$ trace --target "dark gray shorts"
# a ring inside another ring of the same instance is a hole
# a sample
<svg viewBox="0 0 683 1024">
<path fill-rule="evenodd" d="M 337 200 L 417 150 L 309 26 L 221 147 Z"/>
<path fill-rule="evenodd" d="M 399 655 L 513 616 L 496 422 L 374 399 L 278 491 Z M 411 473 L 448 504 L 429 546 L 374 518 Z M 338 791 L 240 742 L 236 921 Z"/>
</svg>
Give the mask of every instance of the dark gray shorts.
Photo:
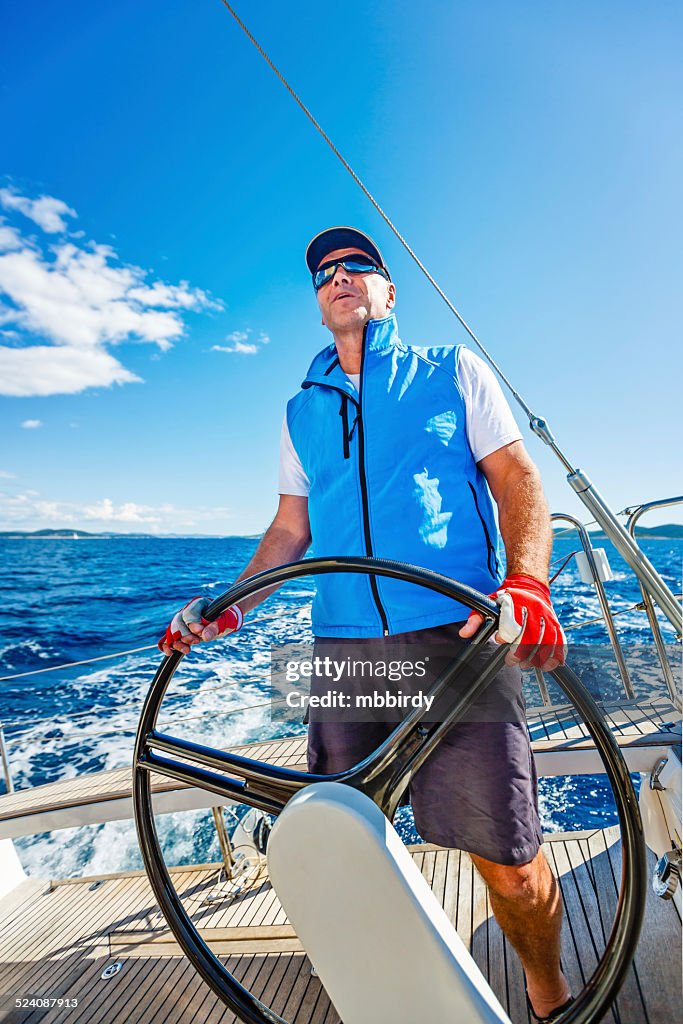
<svg viewBox="0 0 683 1024">
<path fill-rule="evenodd" d="M 521 670 L 506 665 L 470 710 L 466 719 L 452 727 L 412 780 L 410 794 L 416 828 L 425 841 L 468 851 L 496 863 L 511 865 L 525 864 L 535 857 L 542 841 L 538 810 L 537 782 L 521 690 Z M 311 772 L 328 775 L 350 768 L 375 750 L 396 726 L 391 721 L 338 721 L 311 707 L 308 736 L 308 767 Z M 457 635 L 462 622 L 411 632 L 392 637 L 342 641 L 332 638 L 316 638 L 315 652 L 321 657 L 347 650 L 350 643 L 366 657 L 379 658 L 396 644 L 426 648 L 447 644 L 449 658 L 466 642 Z M 311 694 L 323 692 L 330 682 L 312 676 Z M 492 641 L 482 651 L 483 661 L 490 657 Z M 342 681 L 339 685 L 354 690 L 355 680 Z"/>
</svg>

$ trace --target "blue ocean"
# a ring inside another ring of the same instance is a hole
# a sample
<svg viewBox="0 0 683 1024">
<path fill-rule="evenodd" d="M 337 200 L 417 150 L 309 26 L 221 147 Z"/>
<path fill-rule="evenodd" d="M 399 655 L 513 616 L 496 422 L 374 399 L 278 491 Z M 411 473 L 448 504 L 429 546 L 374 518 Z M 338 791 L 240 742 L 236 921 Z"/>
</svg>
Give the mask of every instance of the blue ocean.
<svg viewBox="0 0 683 1024">
<path fill-rule="evenodd" d="M 139 708 L 161 658 L 155 644 L 173 612 L 197 593 L 218 597 L 242 570 L 257 545 L 256 538 L 112 538 L 0 539 L 0 676 L 7 677 L 110 655 L 118 657 L 0 681 L 0 710 L 15 787 L 22 788 L 130 764 Z M 251 614 L 238 636 L 198 648 L 183 660 L 163 705 L 160 725 L 166 732 L 222 747 L 304 730 L 304 725 L 278 724 L 271 719 L 270 674 L 271 644 L 311 640 L 309 611 L 315 582 L 305 578 L 282 588 Z M 36 876 L 65 877 L 142 867 L 133 821 L 57 831 L 16 841 L 25 870 Z M 574 649 L 569 660 L 577 668 L 600 663 L 591 685 L 599 696 L 617 696 L 621 688 L 602 622 L 571 628 L 601 615 L 594 588 L 581 582 L 572 558 L 553 585 L 554 601 Z M 603 776 L 541 779 L 541 811 L 545 831 L 602 827 L 617 821 L 609 789 Z M 597 541 L 607 552 L 615 578 L 606 585 L 622 644 L 636 667 L 633 675 L 639 697 L 651 692 L 655 673 L 639 670 L 652 642 L 645 614 L 632 608 L 640 599 L 640 590 L 630 570 L 607 541 Z M 159 816 L 158 825 L 168 864 L 206 862 L 220 857 L 209 810 Z M 675 592 L 680 591 L 681 539 L 647 538 L 642 548 Z M 558 536 L 552 557 L 556 569 L 579 544 L 575 534 Z M 401 812 L 397 827 L 406 840 L 417 841 L 409 809 Z M 530 675 L 527 696 L 529 705 L 541 703 Z M 665 640 L 673 643 L 673 629 L 662 619 Z"/>
</svg>

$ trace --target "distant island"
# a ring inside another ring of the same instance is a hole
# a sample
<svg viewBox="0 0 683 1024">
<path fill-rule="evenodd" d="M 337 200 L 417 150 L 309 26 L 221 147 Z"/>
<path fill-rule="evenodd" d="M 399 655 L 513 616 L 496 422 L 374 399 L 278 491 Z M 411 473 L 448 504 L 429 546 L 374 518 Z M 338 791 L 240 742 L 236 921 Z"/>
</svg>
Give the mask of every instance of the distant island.
<svg viewBox="0 0 683 1024">
<path fill-rule="evenodd" d="M 228 535 L 176 533 L 155 534 L 151 533 L 129 532 L 93 532 L 71 529 L 44 529 L 33 531 L 0 531 L 0 539 L 77 539 L 92 540 L 122 538 L 131 539 L 240 539 L 256 540 L 261 538 L 262 534 L 250 535 Z"/>
<path fill-rule="evenodd" d="M 672 539 L 683 538 L 683 524 L 664 524 L 660 526 L 648 527 L 636 526 L 636 537 L 644 537 L 650 539 Z M 607 540 L 607 536 L 603 530 L 590 530 L 589 528 L 588 532 L 592 541 L 598 539 L 603 540 Z M 553 533 L 567 533 L 567 527 L 555 527 Z"/>
<path fill-rule="evenodd" d="M 145 539 L 239 539 L 258 540 L 263 534 L 245 535 L 186 534 L 171 533 L 161 534 L 129 532 L 92 532 L 70 529 L 45 529 L 33 531 L 0 531 L 0 538 L 9 539 L 110 539 L 114 538 Z M 665 524 L 660 526 L 650 527 L 637 527 L 636 536 L 651 539 L 674 539 L 683 538 L 683 524 Z M 607 540 L 603 530 L 588 530 L 592 540 Z M 567 527 L 556 527 L 553 533 L 567 533 Z"/>
</svg>

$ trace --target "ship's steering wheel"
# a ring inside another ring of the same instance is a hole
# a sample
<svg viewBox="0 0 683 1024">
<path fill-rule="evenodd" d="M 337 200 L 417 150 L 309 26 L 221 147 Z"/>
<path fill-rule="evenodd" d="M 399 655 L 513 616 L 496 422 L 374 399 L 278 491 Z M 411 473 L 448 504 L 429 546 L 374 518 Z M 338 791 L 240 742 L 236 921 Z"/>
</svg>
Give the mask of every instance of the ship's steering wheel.
<svg viewBox="0 0 683 1024">
<path fill-rule="evenodd" d="M 162 700 L 183 655 L 176 652 L 164 659 L 152 683 L 141 714 L 134 754 L 134 807 L 141 852 L 155 896 L 176 939 L 200 975 L 237 1016 L 249 1024 L 287 1024 L 242 986 L 203 941 L 173 886 L 162 855 L 154 821 L 151 794 L 152 771 L 277 815 L 296 792 L 313 782 L 336 781 L 352 786 L 370 796 L 391 820 L 412 777 L 452 724 L 459 720 L 501 667 L 508 647 L 500 645 L 479 673 L 466 673 L 476 649 L 497 631 L 499 609 L 491 599 L 445 576 L 399 562 L 372 558 L 338 557 L 307 559 L 267 571 L 237 583 L 208 607 L 205 615 L 212 620 L 230 605 L 270 587 L 298 578 L 331 573 L 366 573 L 416 584 L 451 598 L 486 616 L 474 639 L 435 682 L 429 693 L 448 704 L 448 713 L 438 722 L 421 722 L 428 710 L 416 707 L 373 754 L 350 770 L 334 775 L 314 775 L 275 766 L 159 733 L 156 726 Z M 557 1024 L 586 1024 L 600 1020 L 617 994 L 635 953 L 644 912 L 647 874 L 642 825 L 637 800 L 625 761 L 596 703 L 576 675 L 567 667 L 555 669 L 551 674 L 582 717 L 600 755 L 614 794 L 621 829 L 622 877 L 615 918 L 605 950 L 592 976 Z M 230 777 L 230 771 L 237 771 L 241 778 Z"/>
</svg>

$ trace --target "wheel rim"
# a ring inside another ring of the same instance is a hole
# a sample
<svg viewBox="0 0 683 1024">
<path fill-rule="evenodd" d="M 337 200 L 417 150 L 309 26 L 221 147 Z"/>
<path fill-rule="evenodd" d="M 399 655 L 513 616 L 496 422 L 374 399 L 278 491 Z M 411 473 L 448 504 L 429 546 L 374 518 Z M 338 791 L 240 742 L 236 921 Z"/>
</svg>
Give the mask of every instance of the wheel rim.
<svg viewBox="0 0 683 1024">
<path fill-rule="evenodd" d="M 151 771 L 174 777 L 235 800 L 278 813 L 292 794 L 315 781 L 343 781 L 369 794 L 387 814 L 398 801 L 398 786 L 407 786 L 406 775 L 417 770 L 411 762 L 402 774 L 390 774 L 393 736 L 362 765 L 335 776 L 318 776 L 282 769 L 156 733 L 156 723 L 163 698 L 183 655 L 175 652 L 161 663 L 143 706 L 135 744 L 133 802 L 140 848 L 150 883 L 171 931 L 199 974 L 233 1012 L 249 1024 L 286 1024 L 283 1018 L 262 1003 L 230 973 L 202 939 L 175 890 L 162 855 L 153 813 L 151 789 Z M 644 914 L 647 880 L 645 847 L 638 803 L 623 756 L 595 701 L 570 668 L 555 669 L 551 674 L 581 715 L 599 753 L 613 791 L 621 829 L 622 877 L 615 918 L 608 941 L 595 971 L 569 1009 L 557 1019 L 557 1024 L 587 1024 L 601 1019 L 615 997 L 627 973 L 636 948 Z M 481 613 L 486 618 L 474 641 L 484 643 L 496 630 L 499 610 L 491 599 L 456 581 L 405 563 L 381 559 L 341 557 L 302 560 L 256 575 L 233 586 L 206 609 L 205 617 L 212 620 L 234 603 L 271 586 L 306 576 L 339 572 L 366 573 L 410 582 L 445 595 Z M 248 786 L 217 774 L 215 767 L 224 772 L 232 768 L 247 773 Z M 485 668 L 491 675 L 498 671 L 506 650 L 502 647 Z M 448 729 L 465 711 L 476 688 L 472 686 L 463 707 L 445 724 Z M 191 760 L 188 767 L 158 754 L 159 750 Z M 420 764 L 439 740 L 426 738 Z M 383 761 L 377 756 L 386 746 Z"/>
</svg>

